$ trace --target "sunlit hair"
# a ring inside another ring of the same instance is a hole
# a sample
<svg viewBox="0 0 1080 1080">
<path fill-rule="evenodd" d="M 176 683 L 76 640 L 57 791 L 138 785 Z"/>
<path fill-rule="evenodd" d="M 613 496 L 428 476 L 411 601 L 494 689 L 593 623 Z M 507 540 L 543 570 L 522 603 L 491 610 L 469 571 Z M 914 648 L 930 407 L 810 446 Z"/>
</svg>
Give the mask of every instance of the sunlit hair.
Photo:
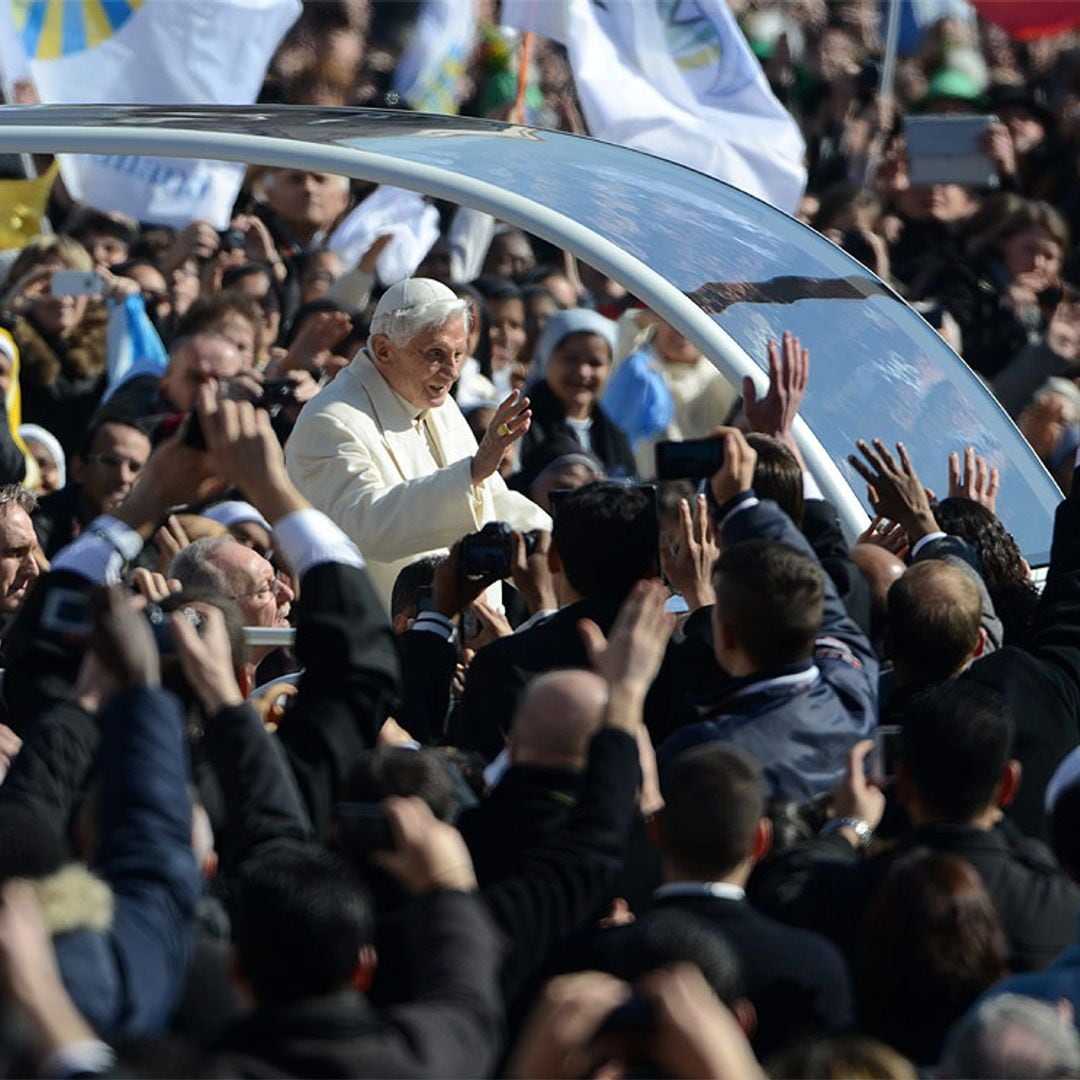
<svg viewBox="0 0 1080 1080">
<path fill-rule="evenodd" d="M 394 309 L 378 313 L 372 321 L 370 335 L 385 335 L 397 346 L 407 345 L 417 334 L 430 328 L 440 328 L 453 318 L 460 317 L 464 320 L 467 334 L 470 327 L 469 305 L 462 299 L 432 301 L 404 308 Z"/>
</svg>

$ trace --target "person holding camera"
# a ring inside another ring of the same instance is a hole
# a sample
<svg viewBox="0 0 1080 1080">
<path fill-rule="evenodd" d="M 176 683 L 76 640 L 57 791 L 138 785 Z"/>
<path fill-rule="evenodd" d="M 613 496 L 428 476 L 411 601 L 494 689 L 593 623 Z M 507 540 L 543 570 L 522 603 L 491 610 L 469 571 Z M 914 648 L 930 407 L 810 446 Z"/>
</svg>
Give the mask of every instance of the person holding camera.
<svg viewBox="0 0 1080 1080">
<path fill-rule="evenodd" d="M 288 471 L 295 485 L 346 532 L 363 553 L 376 588 L 388 609 L 397 572 L 417 558 L 446 548 L 489 522 L 503 521 L 521 532 L 551 528 L 550 517 L 525 497 L 509 491 L 497 471 L 502 458 L 529 429 L 531 418 L 528 400 L 513 392 L 499 408 L 479 446 L 450 393 L 467 355 L 467 307 L 448 287 L 427 278 L 406 279 L 389 288 L 376 307 L 367 348 L 302 411 L 287 447 Z"/>
</svg>

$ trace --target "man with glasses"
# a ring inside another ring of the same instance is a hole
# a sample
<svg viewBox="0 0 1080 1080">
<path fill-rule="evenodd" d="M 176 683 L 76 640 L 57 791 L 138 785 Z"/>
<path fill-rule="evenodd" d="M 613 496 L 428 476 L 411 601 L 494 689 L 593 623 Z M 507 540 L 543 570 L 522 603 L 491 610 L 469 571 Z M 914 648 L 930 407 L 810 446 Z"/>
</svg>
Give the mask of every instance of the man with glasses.
<svg viewBox="0 0 1080 1080">
<path fill-rule="evenodd" d="M 169 578 L 180 581 L 185 588 L 207 588 L 232 599 L 240 610 L 245 626 L 276 627 L 289 627 L 288 617 L 294 593 L 287 583 L 278 577 L 272 564 L 260 554 L 231 537 L 216 537 L 197 540 L 182 550 L 173 560 L 169 568 Z M 253 666 L 257 666 L 274 648 L 254 647 L 249 651 Z"/>
<path fill-rule="evenodd" d="M 43 499 L 33 517 L 35 530 L 44 553 L 49 558 L 79 535 L 85 525 L 101 514 L 109 512 L 123 501 L 149 456 L 151 447 L 149 438 L 133 418 L 123 413 L 106 411 L 91 425 L 76 456 L 71 462 L 70 479 L 65 487 Z"/>
</svg>

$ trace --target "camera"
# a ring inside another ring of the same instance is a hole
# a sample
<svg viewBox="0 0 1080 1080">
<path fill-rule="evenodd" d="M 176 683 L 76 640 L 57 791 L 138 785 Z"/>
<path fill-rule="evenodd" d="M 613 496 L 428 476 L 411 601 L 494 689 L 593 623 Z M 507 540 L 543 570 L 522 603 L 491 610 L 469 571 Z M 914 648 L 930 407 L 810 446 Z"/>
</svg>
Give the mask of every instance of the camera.
<svg viewBox="0 0 1080 1080">
<path fill-rule="evenodd" d="M 160 605 L 151 603 L 147 605 L 144 612 L 149 622 L 159 653 L 163 658 L 175 656 L 176 648 L 169 621 L 171 613 L 165 611 Z M 205 621 L 201 614 L 192 608 L 185 607 L 178 610 L 194 628 L 200 635 Z"/>
<path fill-rule="evenodd" d="M 295 384 L 287 378 L 266 380 L 263 384 L 262 393 L 256 403 L 257 407 L 268 408 L 294 403 L 296 396 Z"/>
<path fill-rule="evenodd" d="M 231 228 L 230 229 L 217 231 L 221 250 L 227 252 L 242 250 L 245 245 L 245 239 L 243 231 L 239 229 Z"/>
<path fill-rule="evenodd" d="M 493 581 L 510 577 L 512 553 L 511 545 L 513 531 L 509 524 L 502 522 L 490 522 L 479 531 L 462 538 L 459 556 L 459 572 L 463 577 L 473 580 L 487 579 Z M 531 555 L 537 549 L 538 537 L 536 532 L 524 533 L 526 556 Z"/>
</svg>

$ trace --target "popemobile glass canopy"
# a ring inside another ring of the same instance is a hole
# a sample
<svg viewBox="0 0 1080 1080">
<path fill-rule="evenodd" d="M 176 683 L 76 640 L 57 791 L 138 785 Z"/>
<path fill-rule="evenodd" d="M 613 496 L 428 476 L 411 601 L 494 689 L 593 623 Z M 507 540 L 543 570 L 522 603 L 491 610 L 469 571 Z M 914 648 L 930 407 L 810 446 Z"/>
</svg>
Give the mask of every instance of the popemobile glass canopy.
<svg viewBox="0 0 1080 1080">
<path fill-rule="evenodd" d="M 1054 482 L 986 388 L 925 321 L 859 263 L 808 227 L 729 185 L 665 160 L 593 139 L 504 123 L 385 110 L 260 107 L 49 106 L 0 109 L 0 151 L 144 154 L 225 160 L 336 173 L 404 187 L 486 211 L 571 251 L 618 281 L 694 341 L 736 387 L 747 373 L 763 389 L 767 340 L 791 329 L 812 352 L 811 379 L 797 435 L 807 463 L 853 538 L 867 523 L 864 486 L 845 460 L 859 437 L 905 442 L 925 484 L 943 492 L 948 453 L 972 443 L 1003 475 L 998 512 L 1033 567 L 1046 563 L 1054 508 L 1062 496 Z"/>
</svg>

